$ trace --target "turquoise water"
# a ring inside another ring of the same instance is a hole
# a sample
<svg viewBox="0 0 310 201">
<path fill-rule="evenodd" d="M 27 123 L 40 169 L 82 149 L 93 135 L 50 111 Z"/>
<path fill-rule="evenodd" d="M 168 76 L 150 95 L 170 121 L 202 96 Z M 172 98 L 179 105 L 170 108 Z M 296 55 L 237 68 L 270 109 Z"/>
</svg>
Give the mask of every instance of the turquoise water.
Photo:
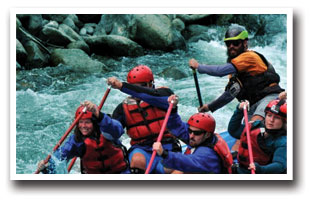
<svg viewBox="0 0 310 201">
<path fill-rule="evenodd" d="M 151 67 L 155 75 L 155 82 L 156 86 L 169 86 L 180 97 L 179 108 L 179 113 L 185 122 L 193 113 L 197 112 L 198 100 L 194 82 L 191 71 L 188 67 L 188 60 L 195 57 L 200 63 L 217 64 L 225 63 L 226 59 L 226 48 L 223 42 L 214 37 L 212 41 L 200 41 L 188 44 L 190 49 L 187 52 L 183 51 L 177 51 L 166 53 L 154 51 L 144 56 L 136 58 L 130 58 L 126 57 L 118 58 L 111 72 L 103 74 L 97 73 L 82 73 L 74 72 L 70 66 L 57 67 L 18 72 L 16 76 L 16 83 L 17 87 L 16 96 L 16 174 L 31 174 L 36 170 L 37 162 L 45 158 L 52 150 L 55 145 L 73 121 L 74 114 L 76 109 L 82 101 L 89 100 L 99 104 L 107 88 L 106 79 L 111 76 L 116 76 L 121 80 L 125 81 L 128 70 L 138 64 L 144 64 Z M 287 64 L 286 51 L 286 32 L 282 30 L 272 36 L 272 42 L 267 45 L 261 46 L 255 45 L 250 48 L 263 54 L 274 66 L 281 77 L 280 85 L 285 89 L 287 84 L 287 73 L 286 68 Z M 198 74 L 200 88 L 204 102 L 210 102 L 219 96 L 223 91 L 227 82 L 227 76 L 222 78 L 209 76 L 205 74 Z M 212 114 L 215 118 L 217 122 L 216 131 L 221 132 L 226 130 L 230 118 L 237 103 L 236 99 L 231 103 Z M 117 90 L 112 89 L 102 110 L 103 112 L 111 114 L 115 108 L 127 95 Z M 159 75 L 165 68 L 177 67 L 188 75 L 187 77 L 179 80 L 175 80 L 171 78 L 163 77 Z M 125 134 L 121 139 L 126 146 L 129 147 L 129 139 Z M 224 27 L 214 27 L 211 33 L 221 32 Z M 78 173 L 78 164 L 73 169 L 72 173 Z M 283 24 L 283 18 L 277 19 L 279 26 Z M 259 44 L 259 41 L 252 40 L 254 44 Z M 270 34 L 264 37 L 270 39 Z M 264 39 L 263 35 L 260 40 Z M 269 26 L 276 26 L 272 24 Z"/>
</svg>

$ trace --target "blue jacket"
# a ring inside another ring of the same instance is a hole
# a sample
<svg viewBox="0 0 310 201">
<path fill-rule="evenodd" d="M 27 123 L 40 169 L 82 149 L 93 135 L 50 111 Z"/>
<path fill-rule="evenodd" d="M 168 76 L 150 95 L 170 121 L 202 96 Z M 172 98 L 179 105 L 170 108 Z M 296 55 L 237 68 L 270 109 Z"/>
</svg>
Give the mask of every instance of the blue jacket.
<svg viewBox="0 0 310 201">
<path fill-rule="evenodd" d="M 62 173 L 66 173 L 64 169 L 65 168 L 66 168 L 66 164 L 73 158 L 78 157 L 82 158 L 85 152 L 86 148 L 84 142 L 77 142 L 74 135 L 71 135 L 65 143 L 65 144 L 58 149 L 53 153 L 51 158 L 49 161 L 49 165 L 47 171 L 47 173 L 53 174 L 58 173 L 62 170 Z M 101 133 L 106 139 L 110 140 L 119 145 L 121 145 L 121 142 L 119 140 L 120 137 L 124 132 L 123 128 L 119 121 L 115 120 L 111 118 L 107 115 L 103 113 L 100 114 L 103 114 L 102 120 L 97 124 L 100 128 Z M 63 167 L 57 168 L 58 164 L 63 164 L 65 167 Z"/>
<path fill-rule="evenodd" d="M 286 172 L 287 164 L 287 136 L 285 135 L 273 136 L 275 135 L 270 135 L 266 138 L 264 138 L 264 150 L 268 150 L 268 153 L 271 153 L 272 157 L 270 164 L 264 165 L 260 165 L 255 162 L 256 168 L 256 173 L 261 174 L 277 174 Z M 245 125 L 241 123 L 243 116 L 243 111 L 238 108 L 238 104 L 234 113 L 229 122 L 228 131 L 230 135 L 238 139 L 240 139 L 241 134 L 244 129 Z M 261 121 L 254 121 L 252 127 L 264 127 L 264 123 Z M 239 167 L 237 171 L 240 173 L 249 173 L 249 170 Z"/>
<path fill-rule="evenodd" d="M 169 151 L 167 157 L 164 158 L 163 163 L 165 167 L 182 171 L 186 173 L 221 173 L 222 165 L 221 160 L 217 153 L 211 148 L 206 146 L 199 146 L 195 148 L 194 153 L 187 155 L 173 152 Z M 184 143 L 189 144 L 189 136 L 188 129 L 189 125 L 181 120 L 181 117 L 176 113 L 172 113 L 167 124 L 167 126 L 171 133 L 184 142 Z M 215 143 L 216 138 L 214 137 L 209 140 L 211 143 Z"/>
</svg>

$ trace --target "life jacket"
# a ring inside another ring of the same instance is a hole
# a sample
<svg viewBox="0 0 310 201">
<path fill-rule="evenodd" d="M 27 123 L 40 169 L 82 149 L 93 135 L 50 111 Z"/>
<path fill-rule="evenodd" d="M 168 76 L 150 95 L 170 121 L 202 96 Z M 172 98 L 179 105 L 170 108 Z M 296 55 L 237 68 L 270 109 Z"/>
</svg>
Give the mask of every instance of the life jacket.
<svg viewBox="0 0 310 201">
<path fill-rule="evenodd" d="M 230 150 L 226 142 L 225 141 L 219 134 L 215 133 L 215 137 L 216 139 L 214 144 L 208 143 L 202 145 L 202 146 L 206 146 L 211 148 L 220 156 L 222 163 L 223 167 L 224 167 L 222 171 L 223 173 L 227 173 L 232 174 L 232 170 L 233 158 L 231 154 Z M 188 147 L 187 148 L 184 153 L 185 154 L 187 155 L 193 153 L 193 150 Z"/>
<path fill-rule="evenodd" d="M 267 60 L 261 53 L 255 52 L 260 58 L 267 67 L 267 70 L 261 73 L 255 75 L 249 72 L 239 72 L 231 76 L 225 90 L 230 92 L 232 96 L 236 97 L 239 101 L 244 100 L 248 100 L 252 106 L 254 104 L 266 96 L 273 93 L 279 93 L 285 90 L 279 86 L 280 76 L 276 73 L 274 68 L 271 63 L 267 61 Z"/>
<path fill-rule="evenodd" d="M 152 145 L 156 140 L 160 132 L 166 113 L 166 112 L 157 108 L 143 101 L 137 101 L 131 97 L 127 97 L 123 102 L 123 108 L 125 115 L 126 121 L 127 133 L 131 139 L 130 145 L 138 144 L 147 144 Z M 165 139 L 172 138 L 176 138 L 171 134 L 170 134 L 167 129 L 164 132 L 163 138 L 163 142 L 165 142 Z"/>
<path fill-rule="evenodd" d="M 271 162 L 271 153 L 268 153 L 268 149 L 264 149 L 265 145 L 264 144 L 263 135 L 265 131 L 264 128 L 252 128 L 252 124 L 249 124 L 250 133 L 253 158 L 254 162 L 256 162 L 260 165 L 265 165 Z M 240 139 L 240 144 L 237 157 L 238 161 L 241 166 L 248 167 L 249 165 L 249 154 L 247 141 L 246 128 L 245 128 L 242 133 Z"/>
<path fill-rule="evenodd" d="M 81 160 L 81 172 L 89 174 L 107 174 L 120 173 L 128 167 L 128 163 L 126 155 L 126 151 L 125 147 L 121 145 L 117 145 L 111 141 L 104 138 L 101 134 L 98 141 L 94 139 L 88 138 L 85 139 L 84 142 L 86 146 L 86 150 Z"/>
</svg>

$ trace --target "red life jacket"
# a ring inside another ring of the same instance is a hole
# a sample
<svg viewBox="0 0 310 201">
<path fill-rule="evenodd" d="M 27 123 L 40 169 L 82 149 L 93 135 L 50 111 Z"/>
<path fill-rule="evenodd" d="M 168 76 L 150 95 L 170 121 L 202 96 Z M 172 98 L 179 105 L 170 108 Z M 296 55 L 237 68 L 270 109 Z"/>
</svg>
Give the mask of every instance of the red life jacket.
<svg viewBox="0 0 310 201">
<path fill-rule="evenodd" d="M 266 153 L 261 147 L 259 141 L 258 143 L 258 138 L 263 136 L 264 131 L 265 133 L 264 128 L 255 128 L 251 130 L 253 124 L 249 124 L 251 141 L 253 155 L 253 159 L 255 163 L 256 162 L 261 165 L 265 165 L 269 163 L 270 163 L 271 158 L 271 154 Z M 241 135 L 240 140 L 240 142 L 237 159 L 238 157 L 238 162 L 245 167 L 249 167 L 249 155 L 247 143 L 246 129 L 244 129 Z"/>
<path fill-rule="evenodd" d="M 231 169 L 233 162 L 233 158 L 231 154 L 230 150 L 226 142 L 225 141 L 219 134 L 215 133 L 215 135 L 217 139 L 215 144 L 213 145 L 208 144 L 207 146 L 213 149 L 220 157 L 222 161 L 223 166 L 225 169 L 224 173 L 225 172 L 232 174 L 232 169 Z M 191 154 L 191 148 L 190 150 L 188 146 L 184 154 L 187 154 L 185 155 Z"/>
<path fill-rule="evenodd" d="M 85 138 L 84 142 L 86 146 L 86 151 L 81 160 L 82 168 L 83 173 L 92 174 L 108 174 L 119 173 L 127 168 L 128 164 L 125 155 L 126 155 L 125 148 L 121 145 L 117 145 L 110 141 L 104 138 L 103 135 L 100 135 L 99 143 L 95 140 L 90 138 Z"/>
<path fill-rule="evenodd" d="M 125 115 L 126 121 L 127 133 L 131 139 L 131 145 L 132 145 L 149 141 L 154 142 L 157 138 L 159 134 L 166 114 L 166 112 L 155 107 L 143 101 L 139 103 L 134 98 L 129 97 L 124 100 L 123 104 L 123 108 Z M 168 132 L 167 127 L 162 138 L 173 138 L 173 136 Z"/>
</svg>

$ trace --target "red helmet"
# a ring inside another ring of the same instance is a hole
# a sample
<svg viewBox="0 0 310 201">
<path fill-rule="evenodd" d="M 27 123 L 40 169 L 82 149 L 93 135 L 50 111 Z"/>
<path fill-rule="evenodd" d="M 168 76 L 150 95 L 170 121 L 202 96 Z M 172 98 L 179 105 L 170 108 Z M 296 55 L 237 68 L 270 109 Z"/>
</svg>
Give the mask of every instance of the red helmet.
<svg viewBox="0 0 310 201">
<path fill-rule="evenodd" d="M 91 119 L 92 117 L 92 112 L 91 112 L 87 110 L 86 109 L 86 113 L 83 114 L 81 118 L 82 119 Z M 75 118 L 77 118 L 82 111 L 83 113 L 84 106 L 79 106 L 81 107 L 77 107 L 79 108 L 77 109 L 75 114 Z"/>
<path fill-rule="evenodd" d="M 287 115 L 287 104 L 285 100 L 274 100 L 270 101 L 268 105 L 267 105 L 265 109 L 265 113 L 270 112 L 278 115 L 286 119 Z"/>
<path fill-rule="evenodd" d="M 131 84 L 138 83 L 146 83 L 153 82 L 154 80 L 153 74 L 151 70 L 148 66 L 144 65 L 139 65 L 130 70 L 127 76 L 127 82 Z"/>
<path fill-rule="evenodd" d="M 210 133 L 214 133 L 215 129 L 216 123 L 214 119 L 210 114 L 206 113 L 196 113 L 189 118 L 188 123 L 189 125 L 206 131 Z"/>
</svg>

